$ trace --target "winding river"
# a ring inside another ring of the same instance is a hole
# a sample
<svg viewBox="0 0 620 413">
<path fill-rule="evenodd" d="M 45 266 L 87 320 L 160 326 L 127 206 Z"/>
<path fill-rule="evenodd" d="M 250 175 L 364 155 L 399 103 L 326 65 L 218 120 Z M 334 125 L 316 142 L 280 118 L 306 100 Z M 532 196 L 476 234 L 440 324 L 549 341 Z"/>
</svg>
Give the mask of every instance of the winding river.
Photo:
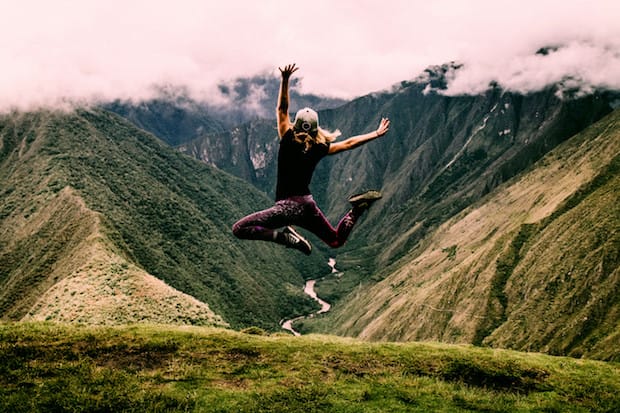
<svg viewBox="0 0 620 413">
<path fill-rule="evenodd" d="M 318 297 L 314 289 L 317 279 L 307 280 L 304 287 L 304 293 L 311 297 L 321 305 L 321 309 L 308 315 L 304 316 L 300 316 L 292 319 L 286 320 L 281 323 L 282 328 L 289 331 L 296 336 L 300 336 L 301 334 L 295 330 L 292 326 L 294 322 L 298 321 L 305 318 L 312 317 L 315 315 L 324 313 L 330 310 L 331 306 L 330 304 Z M 328 264 L 332 269 L 332 273 L 338 273 L 335 267 L 335 259 L 329 258 Z"/>
</svg>

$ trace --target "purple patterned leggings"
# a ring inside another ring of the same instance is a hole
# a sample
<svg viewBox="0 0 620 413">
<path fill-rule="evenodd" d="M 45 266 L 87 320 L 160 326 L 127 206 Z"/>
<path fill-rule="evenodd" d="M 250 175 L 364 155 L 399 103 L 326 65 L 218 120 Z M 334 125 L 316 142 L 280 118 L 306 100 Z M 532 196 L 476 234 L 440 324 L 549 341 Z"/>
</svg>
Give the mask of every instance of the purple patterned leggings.
<svg viewBox="0 0 620 413">
<path fill-rule="evenodd" d="M 290 225 L 302 227 L 312 232 L 331 247 L 336 248 L 344 244 L 359 216 L 350 211 L 342 218 L 336 228 L 332 227 L 310 194 L 304 196 L 295 196 L 277 201 L 273 207 L 254 213 L 243 218 L 233 225 L 232 230 L 236 237 L 243 239 L 274 241 L 276 229 Z"/>
</svg>

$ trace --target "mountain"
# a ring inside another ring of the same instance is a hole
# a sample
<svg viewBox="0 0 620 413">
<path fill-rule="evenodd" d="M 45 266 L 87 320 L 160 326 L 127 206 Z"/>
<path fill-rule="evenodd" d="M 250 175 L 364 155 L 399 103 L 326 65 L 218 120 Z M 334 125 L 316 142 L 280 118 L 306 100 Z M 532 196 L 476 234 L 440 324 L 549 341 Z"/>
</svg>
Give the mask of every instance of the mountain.
<svg viewBox="0 0 620 413">
<path fill-rule="evenodd" d="M 394 94 L 371 96 L 354 101 L 340 112 L 332 111 L 322 116 L 329 124 L 340 124 L 344 134 L 372 130 L 383 113 L 392 118 L 392 129 L 385 139 L 365 146 L 359 150 L 335 160 L 324 178 L 325 197 L 329 211 L 336 214 L 346 208 L 346 200 L 326 194 L 357 192 L 365 188 L 381 188 L 385 200 L 370 212 L 358 229 L 359 244 L 352 243 L 339 260 L 343 270 L 348 264 L 357 265 L 361 257 L 372 256 L 373 262 L 363 261 L 372 271 L 391 263 L 410 251 L 424 235 L 450 217 L 478 200 L 499 185 L 529 167 L 551 149 L 611 111 L 610 98 L 594 95 L 574 99 L 558 97 L 557 90 L 551 89 L 528 95 L 520 95 L 492 89 L 486 95 L 449 97 L 434 93 L 425 93 L 426 85 L 415 83 L 405 87 Z"/>
<path fill-rule="evenodd" d="M 4 320 L 41 319 L 98 323 L 121 323 L 135 321 L 229 325 L 234 328 L 254 325 L 277 330 L 279 319 L 314 309 L 315 303 L 302 293 L 303 277 L 327 271 L 327 258 L 318 253 L 309 259 L 295 255 L 277 245 L 238 241 L 229 229 L 237 219 L 259 208 L 270 206 L 272 201 L 243 181 L 187 157 L 118 116 L 103 110 L 81 110 L 71 113 L 49 112 L 7 114 L 0 118 L 0 300 L 0 317 Z"/>
<path fill-rule="evenodd" d="M 211 109 L 185 96 L 164 96 L 158 99 L 137 103 L 130 103 L 118 101 L 104 105 L 104 109 L 117 113 L 128 120 L 141 129 L 148 131 L 171 145 L 178 145 L 186 140 L 190 140 L 207 133 L 214 133 L 223 131 L 227 128 Z"/>
<path fill-rule="evenodd" d="M 525 171 L 517 175 L 431 231 L 400 259 L 377 274 L 378 283 L 365 283 L 363 288 L 341 300 L 327 323 L 329 331 L 374 340 L 463 342 L 530 351 L 618 360 L 620 344 L 620 183 L 620 109 L 559 145 Z M 400 232 L 400 237 L 409 233 L 417 224 L 412 222 Z"/>
<path fill-rule="evenodd" d="M 571 197 L 583 186 L 600 177 L 583 172 L 566 187 L 546 176 L 547 185 L 518 191 L 536 193 L 536 198 L 523 197 L 516 217 L 538 216 L 537 222 L 515 218 L 500 197 L 484 213 L 496 219 L 482 228 L 454 222 L 526 172 L 545 173 L 546 155 L 563 146 L 563 173 L 578 173 L 574 168 L 588 156 L 601 174 L 613 165 L 614 148 L 571 154 L 575 147 L 563 143 L 582 140 L 585 148 L 607 139 L 615 140 L 613 121 L 604 137 L 583 130 L 613 112 L 617 95 L 605 91 L 580 97 L 556 87 L 525 95 L 507 92 L 496 87 L 479 96 L 447 96 L 441 93 L 443 75 L 452 68 L 430 68 L 426 75 L 412 82 L 404 82 L 393 90 L 364 96 L 339 107 L 319 112 L 321 123 L 331 129 L 338 127 L 345 136 L 370 131 L 377 126 L 381 116 L 389 116 L 393 123 L 389 135 L 353 151 L 328 158 L 319 165 L 312 184 L 314 196 L 333 222 L 347 209 L 346 195 L 370 188 L 381 188 L 384 198 L 362 219 L 345 248 L 335 251 L 338 268 L 345 274 L 340 278 L 330 278 L 318 283 L 318 294 L 334 305 L 334 312 L 319 320 L 304 321 L 298 329 L 350 335 L 376 340 L 436 340 L 472 343 L 604 358 L 615 357 L 613 349 L 618 320 L 615 315 L 617 282 L 614 276 L 618 215 L 606 215 L 610 233 L 590 233 L 587 229 L 614 209 L 608 198 L 592 194 L 582 208 L 597 217 L 573 229 L 582 243 L 572 256 L 564 250 L 563 261 L 574 266 L 565 272 L 580 272 L 579 280 L 560 290 L 556 278 L 541 274 L 522 288 L 529 290 L 550 289 L 569 301 L 541 294 L 531 302 L 512 288 L 526 245 L 539 237 L 548 236 L 546 247 L 528 250 L 527 262 L 545 272 L 545 263 L 558 261 L 552 254 L 549 216 L 575 217 L 575 213 L 562 215 L 560 201 Z M 274 183 L 276 142 L 275 119 L 247 123 L 229 132 L 210 135 L 180 146 L 182 151 L 241 177 L 271 195 Z M 455 225 L 466 237 L 450 232 L 450 238 L 433 241 L 448 225 Z M 454 257 L 464 258 L 463 251 L 470 251 L 471 257 L 464 265 Z M 580 251 L 591 251 L 591 261 L 579 259 Z M 536 325 L 542 314 L 554 324 Z M 617 197 L 617 189 L 612 182 L 605 190 Z M 593 289 L 609 289 L 610 294 L 600 297 Z M 556 193 L 554 202 L 544 200 L 544 193 Z M 605 270 L 597 276 L 590 266 L 600 265 Z M 556 312 L 544 307 L 545 302 L 556 302 Z M 573 299 L 589 308 L 576 311 Z M 588 320 L 588 327 L 579 322 L 580 316 Z M 428 254 L 438 262 L 420 259 Z M 468 308 L 456 306 L 462 300 Z"/>
<path fill-rule="evenodd" d="M 459 66 L 430 69 L 425 76 L 383 92 L 368 95 L 320 113 L 322 126 L 341 129 L 345 136 L 374 130 L 382 116 L 391 117 L 391 133 L 354 151 L 331 156 L 319 164 L 312 185 L 314 196 L 333 222 L 347 209 L 347 195 L 368 188 L 380 188 L 385 196 L 362 219 L 344 248 L 331 251 L 310 236 L 316 247 L 310 259 L 268 243 L 242 242 L 233 238 L 229 226 L 241 216 L 272 204 L 277 139 L 274 120 L 255 119 L 228 130 L 210 133 L 178 147 L 204 161 L 193 160 L 123 118 L 101 109 L 70 113 L 13 114 L 2 117 L 0 235 L 0 309 L 3 319 L 85 320 L 105 323 L 139 320 L 229 325 L 235 329 L 254 325 L 275 330 L 280 319 L 309 311 L 317 306 L 300 292 L 303 279 L 327 274 L 326 258 L 335 256 L 341 275 L 318 281 L 318 294 L 334 305 L 332 313 L 303 322 L 299 330 L 328 332 L 374 340 L 439 340 L 616 360 L 618 339 L 617 278 L 618 259 L 617 160 L 618 148 L 616 95 L 605 91 L 583 96 L 555 87 L 523 96 L 493 87 L 480 96 L 448 96 L 442 93 L 444 75 Z M 172 296 L 164 312 L 160 310 L 163 297 Z M 100 321 L 96 305 L 107 306 Z"/>
<path fill-rule="evenodd" d="M 377 257 L 363 262 L 369 273 L 397 259 L 411 248 L 426 232 L 523 170 L 560 143 L 610 112 L 613 96 L 599 94 L 576 98 L 562 97 L 558 89 L 553 88 L 527 95 L 511 93 L 495 88 L 480 96 L 446 96 L 431 90 L 440 89 L 442 75 L 447 69 L 428 69 L 426 77 L 413 82 L 405 82 L 393 91 L 373 94 L 356 99 L 337 108 L 320 111 L 321 124 L 330 129 L 340 128 L 345 137 L 370 131 L 377 127 L 381 116 L 389 116 L 392 122 L 391 132 L 383 138 L 353 151 L 328 158 L 320 163 L 311 186 L 315 197 L 331 219 L 336 220 L 347 208 L 347 195 L 371 188 L 381 188 L 384 196 L 381 206 L 373 209 L 356 230 L 357 235 L 338 254 L 342 269 L 358 265 L 362 257 Z M 240 177 L 272 196 L 275 184 L 277 136 L 275 119 L 250 121 L 227 132 L 210 134 L 179 146 L 181 151 Z M 404 236 L 397 236 L 391 229 L 408 226 L 412 222 L 419 222 L 418 226 Z M 375 246 L 372 252 L 365 250 L 370 244 Z"/>
<path fill-rule="evenodd" d="M 162 89 L 158 98 L 138 103 L 132 102 L 118 101 L 103 105 L 103 107 L 124 117 L 140 128 L 148 131 L 171 145 L 176 146 L 209 134 L 226 132 L 241 124 L 274 116 L 276 103 L 279 91 L 280 78 L 268 75 L 258 75 L 251 77 L 234 79 L 221 82 L 218 86 L 218 92 L 207 101 L 193 99 L 186 90 L 167 88 Z M 295 103 L 291 107 L 292 111 L 307 106 L 311 106 L 320 109 L 336 107 L 346 102 L 341 99 L 311 94 L 301 93 L 301 80 L 295 77 L 290 84 L 290 94 Z"/>
<path fill-rule="evenodd" d="M 219 106 L 222 119 L 226 120 L 228 125 L 232 126 L 241 124 L 251 120 L 270 118 L 274 116 L 280 85 L 280 76 L 275 76 L 264 74 L 249 77 L 233 79 L 219 84 L 220 97 L 227 104 Z M 301 91 L 303 79 L 295 76 L 289 83 L 289 93 L 292 101 L 290 109 L 294 111 L 307 106 L 314 107 L 320 110 L 337 107 L 347 102 L 342 99 L 328 96 L 305 93 Z"/>
<path fill-rule="evenodd" d="M 201 137 L 177 146 L 178 150 L 203 162 L 239 177 L 250 183 L 273 199 L 275 197 L 276 167 L 278 144 L 278 138 L 275 120 L 258 119 L 235 127 L 228 131 L 219 133 L 207 134 Z"/>
</svg>

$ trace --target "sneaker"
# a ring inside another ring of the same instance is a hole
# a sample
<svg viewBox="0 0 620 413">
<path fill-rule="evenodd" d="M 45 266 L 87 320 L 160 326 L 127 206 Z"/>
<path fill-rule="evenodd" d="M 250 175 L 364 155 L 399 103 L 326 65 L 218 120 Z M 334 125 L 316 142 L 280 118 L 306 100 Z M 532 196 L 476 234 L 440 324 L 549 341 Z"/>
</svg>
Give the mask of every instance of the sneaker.
<svg viewBox="0 0 620 413">
<path fill-rule="evenodd" d="M 349 198 L 349 202 L 350 202 L 354 209 L 360 212 L 364 211 L 370 207 L 374 202 L 382 198 L 382 194 L 378 191 L 374 190 L 370 190 L 363 193 L 354 195 Z"/>
<path fill-rule="evenodd" d="M 293 248 L 302 251 L 305 255 L 310 255 L 312 248 L 311 244 L 290 226 L 286 226 L 282 231 L 282 233 L 286 241 L 286 247 Z"/>
</svg>

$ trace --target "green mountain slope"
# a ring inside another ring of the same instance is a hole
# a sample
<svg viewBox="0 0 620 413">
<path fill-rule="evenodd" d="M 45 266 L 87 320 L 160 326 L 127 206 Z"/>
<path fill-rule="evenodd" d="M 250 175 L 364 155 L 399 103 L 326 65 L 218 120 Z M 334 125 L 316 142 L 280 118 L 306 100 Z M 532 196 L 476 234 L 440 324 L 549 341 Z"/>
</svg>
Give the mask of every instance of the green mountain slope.
<svg viewBox="0 0 620 413">
<path fill-rule="evenodd" d="M 375 128 L 381 115 L 390 116 L 393 125 L 388 135 L 353 152 L 333 159 L 333 166 L 329 168 L 324 198 L 330 212 L 336 215 L 346 207 L 346 200 L 329 194 L 354 192 L 367 188 L 382 188 L 384 200 L 360 223 L 358 236 L 338 257 L 341 269 L 352 268 L 361 264 L 372 272 L 393 262 L 412 248 L 430 231 L 504 182 L 523 171 L 560 143 L 579 132 L 611 111 L 607 98 L 595 95 L 577 99 L 559 99 L 554 88 L 526 95 L 490 90 L 485 95 L 449 97 L 425 92 L 424 84 L 415 83 L 405 86 L 396 93 L 364 97 L 336 110 L 324 114 L 323 120 L 342 128 L 344 135 Z M 405 236 L 395 228 L 407 228 L 409 233 Z M 418 223 L 414 230 L 412 222 Z"/>
<path fill-rule="evenodd" d="M 235 327 L 255 325 L 276 329 L 281 318 L 313 308 L 315 304 L 302 294 L 303 275 L 313 275 L 327 268 L 320 254 L 302 260 L 290 251 L 265 243 L 240 242 L 233 237 L 229 228 L 235 220 L 258 208 L 269 206 L 271 201 L 244 182 L 186 157 L 115 115 L 101 110 L 66 113 L 10 114 L 0 118 L 0 314 L 3 319 L 42 318 L 94 322 L 123 322 L 135 320 L 200 323 L 226 322 Z M 100 304 L 105 314 L 94 309 Z"/>
<path fill-rule="evenodd" d="M 207 107 L 182 96 L 168 97 L 135 104 L 116 102 L 105 105 L 105 109 L 116 113 L 133 123 L 138 127 L 152 133 L 169 144 L 175 145 L 206 133 L 220 132 L 226 128 Z"/>
<path fill-rule="evenodd" d="M 500 186 L 480 201 L 443 223 L 394 264 L 382 270 L 375 278 L 382 280 L 346 297 L 328 319 L 330 328 L 335 324 L 337 333 L 377 340 L 439 340 L 447 342 L 478 343 L 527 350 L 619 360 L 620 320 L 618 290 L 620 283 L 620 212 L 619 207 L 620 111 L 616 111 L 559 146 L 521 175 Z M 416 223 L 412 222 L 399 233 L 403 238 L 416 229 Z"/>
</svg>

